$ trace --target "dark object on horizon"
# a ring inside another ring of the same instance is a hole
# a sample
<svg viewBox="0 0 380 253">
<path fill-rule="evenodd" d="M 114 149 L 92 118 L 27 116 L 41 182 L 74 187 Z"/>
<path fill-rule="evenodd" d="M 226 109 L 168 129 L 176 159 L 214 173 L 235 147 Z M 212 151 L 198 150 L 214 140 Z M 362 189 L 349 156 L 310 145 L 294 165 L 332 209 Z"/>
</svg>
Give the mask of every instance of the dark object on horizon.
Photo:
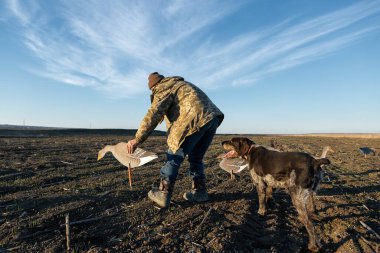
<svg viewBox="0 0 380 253">
<path fill-rule="evenodd" d="M 364 153 L 365 159 L 367 155 L 372 154 L 375 156 L 376 154 L 375 150 L 371 148 L 367 147 L 360 147 L 359 150 L 363 155 Z"/>
</svg>

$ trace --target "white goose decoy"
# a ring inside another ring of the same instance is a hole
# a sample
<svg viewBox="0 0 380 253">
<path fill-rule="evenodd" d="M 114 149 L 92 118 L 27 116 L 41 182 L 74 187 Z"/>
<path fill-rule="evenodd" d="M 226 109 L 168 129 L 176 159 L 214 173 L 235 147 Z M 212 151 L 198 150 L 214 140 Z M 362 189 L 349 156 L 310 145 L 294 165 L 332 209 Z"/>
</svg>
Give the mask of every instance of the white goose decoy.
<svg viewBox="0 0 380 253">
<path fill-rule="evenodd" d="M 330 147 L 332 146 L 325 146 L 323 149 L 322 153 L 320 157 L 321 158 L 326 158 L 328 152 L 332 152 L 332 153 L 336 152 Z"/>
<path fill-rule="evenodd" d="M 225 155 L 227 154 L 223 154 L 216 157 L 218 158 L 222 158 L 222 160 L 219 164 L 220 168 L 221 168 L 229 173 L 230 173 L 230 179 L 235 179 L 235 174 L 239 173 L 245 169 L 248 168 L 248 164 L 246 160 L 242 158 L 226 158 Z M 281 151 L 275 148 L 266 146 L 262 146 L 269 150 L 275 151 L 277 152 L 281 152 Z M 253 145 L 256 147 L 260 147 L 262 145 Z"/>
<path fill-rule="evenodd" d="M 140 166 L 145 164 L 159 157 L 156 154 L 152 152 L 146 151 L 140 148 L 137 148 L 133 154 L 129 154 L 127 151 L 127 143 L 123 142 L 121 142 L 115 145 L 107 145 L 102 149 L 98 152 L 98 160 L 102 159 L 105 155 L 107 152 L 111 152 L 113 155 L 120 163 L 129 168 L 130 167 L 132 168 Z"/>
<path fill-rule="evenodd" d="M 334 153 L 335 151 L 330 147 L 332 146 L 325 146 L 322 151 L 322 153 L 320 157 L 316 156 L 313 156 L 314 158 L 318 160 L 318 159 L 322 159 L 327 157 L 327 153 L 329 152 Z M 328 166 L 326 165 L 321 165 L 322 172 L 321 170 L 318 176 L 321 179 L 319 180 L 323 180 L 325 174 L 329 181 L 330 181 L 328 174 L 326 171 L 326 170 L 325 166 Z M 314 194 L 315 196 L 315 193 Z"/>
</svg>

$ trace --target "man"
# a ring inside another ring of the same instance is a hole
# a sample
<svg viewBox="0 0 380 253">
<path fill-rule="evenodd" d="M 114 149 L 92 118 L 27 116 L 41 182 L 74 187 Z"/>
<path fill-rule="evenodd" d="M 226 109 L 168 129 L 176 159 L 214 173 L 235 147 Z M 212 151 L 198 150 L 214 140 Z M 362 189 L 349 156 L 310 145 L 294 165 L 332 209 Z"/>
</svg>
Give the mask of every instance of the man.
<svg viewBox="0 0 380 253">
<path fill-rule="evenodd" d="M 208 201 L 208 196 L 205 181 L 203 158 L 215 134 L 216 130 L 223 120 L 224 116 L 222 112 L 216 107 L 206 94 L 193 84 L 184 80 L 184 78 L 176 76 L 172 77 L 165 77 L 154 71 L 148 78 L 148 87 L 152 91 L 151 100 L 152 103 L 150 108 L 142 121 L 134 139 L 129 141 L 127 147 L 129 153 L 132 153 L 138 145 L 145 141 L 158 124 L 165 118 L 167 129 L 167 141 L 169 148 L 167 152 L 167 157 L 165 165 L 160 169 L 161 181 L 159 189 L 153 189 L 148 193 L 148 197 L 162 207 L 168 207 L 169 205 L 175 182 L 178 174 L 178 170 L 186 155 L 190 164 L 189 172 L 193 179 L 192 188 L 190 192 L 186 192 L 183 196 L 186 200 L 198 202 Z"/>
</svg>

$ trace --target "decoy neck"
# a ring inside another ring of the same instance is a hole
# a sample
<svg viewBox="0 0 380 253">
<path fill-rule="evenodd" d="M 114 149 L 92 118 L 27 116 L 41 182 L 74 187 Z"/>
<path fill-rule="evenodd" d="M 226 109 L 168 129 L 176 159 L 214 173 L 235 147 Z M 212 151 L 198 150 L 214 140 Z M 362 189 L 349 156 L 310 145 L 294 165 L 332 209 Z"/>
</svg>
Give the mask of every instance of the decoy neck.
<svg viewBox="0 0 380 253">
<path fill-rule="evenodd" d="M 325 146 L 323 149 L 322 154 L 320 158 L 326 158 L 328 152 L 333 152 L 331 153 L 336 152 L 330 147 L 332 146 Z"/>
<path fill-rule="evenodd" d="M 97 159 L 98 161 L 104 157 L 107 152 L 111 152 L 113 151 L 113 147 L 115 146 L 110 145 L 106 145 L 105 147 L 98 152 L 98 157 Z"/>
</svg>

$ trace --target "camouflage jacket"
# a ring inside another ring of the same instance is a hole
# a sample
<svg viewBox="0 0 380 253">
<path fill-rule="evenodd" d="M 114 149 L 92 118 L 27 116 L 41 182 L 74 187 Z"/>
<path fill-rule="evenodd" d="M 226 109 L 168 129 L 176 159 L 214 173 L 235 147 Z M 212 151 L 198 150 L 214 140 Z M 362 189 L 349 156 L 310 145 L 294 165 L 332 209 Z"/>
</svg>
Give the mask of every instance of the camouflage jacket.
<svg viewBox="0 0 380 253">
<path fill-rule="evenodd" d="M 223 121 L 224 115 L 213 103 L 204 92 L 193 84 L 184 80 L 182 77 L 168 77 L 163 79 L 156 85 L 152 89 L 152 103 L 150 108 L 141 123 L 135 137 L 137 142 L 141 143 L 147 139 L 150 134 L 165 117 L 167 129 L 167 141 L 169 148 L 172 152 L 176 152 L 184 141 L 186 137 L 196 132 L 207 123 L 216 117 L 220 118 L 219 124 Z"/>
</svg>

